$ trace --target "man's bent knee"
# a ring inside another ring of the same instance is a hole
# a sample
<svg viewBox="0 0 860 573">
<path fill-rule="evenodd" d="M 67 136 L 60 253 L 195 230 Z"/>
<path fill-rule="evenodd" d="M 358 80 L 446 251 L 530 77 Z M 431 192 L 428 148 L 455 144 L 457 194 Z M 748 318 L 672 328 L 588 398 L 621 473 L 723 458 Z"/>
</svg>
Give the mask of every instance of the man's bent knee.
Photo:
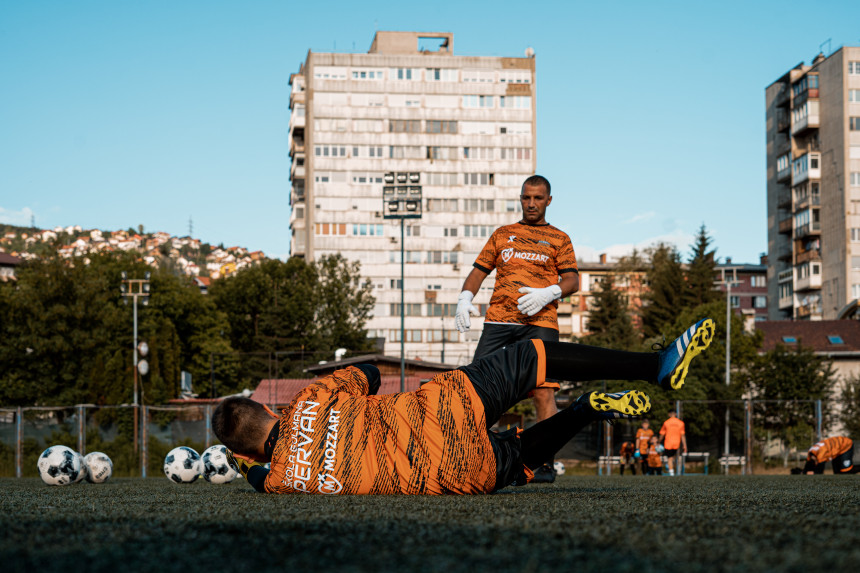
<svg viewBox="0 0 860 573">
<path fill-rule="evenodd" d="M 555 388 L 536 388 L 533 392 L 533 397 L 537 415 L 537 420 L 541 421 L 555 415 L 558 411 L 555 399 Z"/>
</svg>

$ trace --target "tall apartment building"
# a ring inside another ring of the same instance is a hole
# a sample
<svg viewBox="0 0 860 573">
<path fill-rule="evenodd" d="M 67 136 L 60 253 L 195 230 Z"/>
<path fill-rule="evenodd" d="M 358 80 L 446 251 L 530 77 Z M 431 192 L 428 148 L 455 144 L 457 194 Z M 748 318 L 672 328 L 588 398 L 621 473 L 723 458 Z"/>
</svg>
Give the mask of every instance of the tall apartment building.
<svg viewBox="0 0 860 573">
<path fill-rule="evenodd" d="M 410 186 L 421 186 L 423 217 L 405 221 L 405 356 L 455 364 L 469 363 L 482 327 L 482 319 L 473 320 L 472 330 L 463 336 L 453 327 L 457 296 L 475 258 L 495 227 L 520 220 L 519 191 L 524 179 L 535 172 L 535 58 L 454 56 L 451 33 L 377 32 L 368 53 L 309 53 L 297 73 L 292 75 L 290 104 L 291 206 L 291 254 L 311 260 L 336 252 L 361 263 L 362 274 L 372 281 L 376 303 L 369 325 L 369 336 L 385 340 L 388 354 L 400 353 L 401 223 L 384 218 L 383 189 L 387 173 L 402 174 Z M 494 281 L 491 275 L 476 298 L 475 303 L 486 309 Z"/>
<path fill-rule="evenodd" d="M 834 319 L 842 308 L 860 296 L 860 47 L 843 47 L 827 57 L 820 53 L 810 65 L 799 64 L 766 88 L 767 148 L 768 276 L 769 320 L 800 319 L 811 320 Z"/>
</svg>

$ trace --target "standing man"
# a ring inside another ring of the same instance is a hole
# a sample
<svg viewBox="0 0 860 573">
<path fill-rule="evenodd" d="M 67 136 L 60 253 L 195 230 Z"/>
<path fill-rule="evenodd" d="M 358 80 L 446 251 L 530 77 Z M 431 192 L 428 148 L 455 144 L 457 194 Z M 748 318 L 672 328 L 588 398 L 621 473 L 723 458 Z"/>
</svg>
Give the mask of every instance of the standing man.
<svg viewBox="0 0 860 573">
<path fill-rule="evenodd" d="M 477 317 L 479 312 L 472 302 L 485 278 L 495 269 L 497 274 L 481 337 L 473 359 L 477 360 L 518 341 L 532 339 L 555 342 L 559 340 L 557 313 L 558 300 L 579 290 L 579 278 L 576 258 L 569 236 L 546 222 L 545 213 L 552 200 L 550 181 L 539 175 L 533 175 L 522 184 L 520 200 L 524 217 L 519 222 L 498 228 L 491 236 L 476 260 L 459 296 L 455 322 L 460 333 L 470 329 L 470 314 Z M 554 395 L 559 385 L 553 382 L 547 387 L 534 389 L 533 396 L 538 422 L 548 419 L 558 412 Z M 554 482 L 553 460 L 549 460 L 535 471 L 535 482 Z"/>
<path fill-rule="evenodd" d="M 669 412 L 669 417 L 664 423 L 659 433 L 665 449 L 665 453 L 668 463 L 668 473 L 670 476 L 675 475 L 675 462 L 679 446 L 681 446 L 683 455 L 687 453 L 687 447 L 685 433 L 685 423 L 677 417 L 677 412 L 673 410 Z"/>
</svg>

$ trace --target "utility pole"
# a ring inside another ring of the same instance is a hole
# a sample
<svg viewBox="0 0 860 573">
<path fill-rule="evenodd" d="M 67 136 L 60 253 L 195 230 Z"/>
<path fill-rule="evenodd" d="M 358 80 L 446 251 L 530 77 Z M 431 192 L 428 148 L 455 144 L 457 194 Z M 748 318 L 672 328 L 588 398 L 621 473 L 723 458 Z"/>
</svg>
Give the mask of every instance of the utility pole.
<svg viewBox="0 0 860 573">
<path fill-rule="evenodd" d="M 731 300 L 731 292 L 732 286 L 736 286 L 740 284 L 737 278 L 737 268 L 723 268 L 721 271 L 721 280 L 714 283 L 718 286 L 725 286 L 727 295 L 726 310 L 726 348 L 725 371 L 725 383 L 728 388 L 730 385 L 731 327 L 731 317 L 732 313 Z M 724 455 L 726 462 L 724 466 L 726 474 L 729 469 L 728 460 L 730 449 L 729 441 L 730 439 L 730 411 L 727 404 L 726 408 L 724 438 Z M 727 272 L 731 272 L 731 278 L 727 277 Z"/>
</svg>

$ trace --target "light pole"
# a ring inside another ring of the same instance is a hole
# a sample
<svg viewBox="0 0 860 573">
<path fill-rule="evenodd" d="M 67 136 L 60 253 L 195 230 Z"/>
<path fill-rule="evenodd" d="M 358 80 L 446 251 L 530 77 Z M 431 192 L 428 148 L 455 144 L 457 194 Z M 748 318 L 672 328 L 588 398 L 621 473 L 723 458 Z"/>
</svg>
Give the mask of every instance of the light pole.
<svg viewBox="0 0 860 573">
<path fill-rule="evenodd" d="M 401 299 L 400 308 L 401 326 L 400 331 L 401 345 L 401 374 L 400 391 L 405 392 L 405 250 L 404 246 L 405 238 L 404 219 L 420 219 L 422 215 L 422 190 L 419 173 L 391 172 L 384 174 L 383 199 L 383 219 L 399 219 L 401 235 L 400 245 L 401 249 L 401 278 L 400 285 Z"/>
<path fill-rule="evenodd" d="M 731 337 L 731 288 L 738 285 L 737 272 L 737 268 L 725 269 L 721 269 L 721 280 L 714 283 L 719 286 L 725 286 L 727 294 L 726 313 L 726 347 L 725 380 L 726 386 L 730 387 L 730 365 L 731 347 L 730 343 Z M 724 449 L 724 455 L 726 462 L 724 466 L 728 474 L 729 443 L 730 433 L 729 425 L 730 421 L 730 414 L 728 405 L 727 404 L 725 418 Z M 731 271 L 732 274 L 731 278 L 727 277 L 727 271 Z"/>
<path fill-rule="evenodd" d="M 122 282 L 120 289 L 123 297 L 131 297 L 133 301 L 133 393 L 134 427 L 133 433 L 134 449 L 136 454 L 138 450 L 138 411 L 139 407 L 138 394 L 138 375 L 139 371 L 138 354 L 138 327 L 137 302 L 139 297 L 144 297 L 142 302 L 144 306 L 148 305 L 148 298 L 150 295 L 150 272 L 146 272 L 143 279 L 129 279 L 126 271 L 121 272 Z M 126 304 L 129 298 L 125 298 Z"/>
</svg>

